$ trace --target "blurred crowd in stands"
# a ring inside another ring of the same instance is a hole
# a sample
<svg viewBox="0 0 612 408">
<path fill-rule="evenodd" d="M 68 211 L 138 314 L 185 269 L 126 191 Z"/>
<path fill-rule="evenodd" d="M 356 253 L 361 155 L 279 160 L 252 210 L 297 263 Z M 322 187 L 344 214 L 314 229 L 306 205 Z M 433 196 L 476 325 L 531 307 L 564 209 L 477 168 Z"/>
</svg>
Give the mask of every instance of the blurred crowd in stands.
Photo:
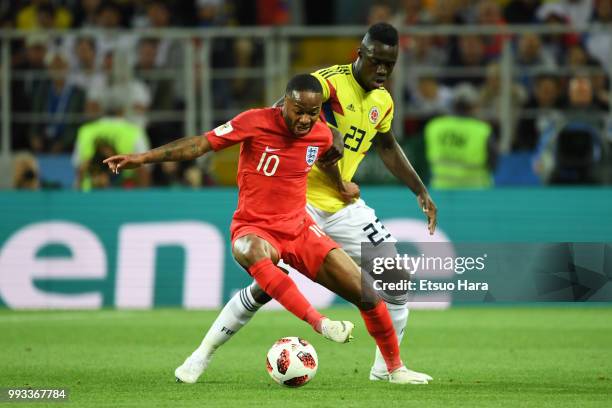
<svg viewBox="0 0 612 408">
<path fill-rule="evenodd" d="M 197 186 L 230 183 L 233 176 L 218 175 L 234 164 L 221 156 L 213 162 L 170 164 L 116 178 L 99 166 L 99 159 L 113 152 L 127 153 L 155 147 L 184 135 L 185 84 L 181 78 L 185 55 L 182 43 L 175 39 L 140 35 L 138 29 L 122 36 L 106 35 L 103 29 L 244 27 L 249 26 L 283 26 L 364 25 L 386 20 L 396 26 L 493 25 L 501 27 L 496 35 L 468 35 L 402 36 L 403 94 L 393 96 L 404 100 L 405 115 L 396 112 L 396 120 L 402 121 L 401 141 L 418 169 L 427 174 L 423 133 L 428 121 L 437 116 L 453 114 L 456 89 L 470 87 L 474 107 L 470 114 L 490 123 L 496 137 L 500 135 L 502 50 L 506 41 L 511 44 L 514 81 L 509 92 L 513 126 L 512 154 L 527 154 L 528 161 L 513 162 L 536 172 L 545 183 L 610 183 L 605 170 L 610 158 L 608 152 L 612 138 L 610 115 L 610 73 L 612 69 L 612 0 L 406 0 L 384 1 L 344 0 L 19 0 L 0 2 L 0 27 L 29 31 L 22 39 L 11 40 L 11 148 L 14 153 L 14 188 L 39 188 L 45 185 L 37 158 L 54 154 L 71 155 L 76 188 L 84 189 L 117 186 Z M 251 78 L 248 70 L 264 66 L 263 44 L 255 38 L 220 38 L 212 44 L 211 68 L 244 70 L 245 75 L 223 76 L 212 80 L 215 126 L 244 109 L 264 104 L 262 79 Z M 320 67 L 321 39 L 292 43 L 292 70 L 312 70 Z M 513 24 L 535 24 L 576 28 L 564 34 L 505 34 L 502 27 Z M 328 39 L 325 47 L 349 50 L 327 56 L 326 64 L 348 63 L 355 57 L 355 40 Z M 48 30 L 84 29 L 78 34 L 47 35 Z M 586 34 L 580 30 L 599 26 L 609 29 Z M 561 162 L 568 164 L 570 173 L 558 168 Z M 200 40 L 192 39 L 193 47 L 201 47 Z M 107 134 L 130 134 L 120 139 Z M 200 71 L 196 61 L 196 81 Z"/>
</svg>

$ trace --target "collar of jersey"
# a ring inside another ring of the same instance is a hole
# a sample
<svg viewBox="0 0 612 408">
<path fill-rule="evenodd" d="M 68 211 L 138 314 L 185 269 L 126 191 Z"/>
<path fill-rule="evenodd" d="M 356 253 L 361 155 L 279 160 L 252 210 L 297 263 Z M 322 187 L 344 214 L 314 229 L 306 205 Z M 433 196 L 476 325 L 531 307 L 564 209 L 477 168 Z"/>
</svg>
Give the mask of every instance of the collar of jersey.
<svg viewBox="0 0 612 408">
<path fill-rule="evenodd" d="M 353 63 L 351 63 L 347 65 L 349 65 L 351 82 L 352 82 L 354 88 L 355 88 L 365 96 L 368 92 L 360 85 L 355 76 L 355 74 L 353 70 Z"/>
</svg>

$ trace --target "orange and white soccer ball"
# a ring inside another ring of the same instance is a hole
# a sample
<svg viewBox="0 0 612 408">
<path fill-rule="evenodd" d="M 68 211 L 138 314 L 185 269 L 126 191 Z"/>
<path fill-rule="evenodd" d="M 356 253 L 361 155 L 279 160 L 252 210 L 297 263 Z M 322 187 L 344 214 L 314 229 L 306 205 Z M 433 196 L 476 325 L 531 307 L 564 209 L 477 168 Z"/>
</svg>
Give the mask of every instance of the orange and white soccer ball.
<svg viewBox="0 0 612 408">
<path fill-rule="evenodd" d="M 318 359 L 317 354 L 313 346 L 307 341 L 297 337 L 284 337 L 275 342 L 268 352 L 266 360 L 267 371 L 276 382 L 282 385 L 290 387 L 299 387 L 304 385 L 313 379 L 318 369 Z"/>
</svg>

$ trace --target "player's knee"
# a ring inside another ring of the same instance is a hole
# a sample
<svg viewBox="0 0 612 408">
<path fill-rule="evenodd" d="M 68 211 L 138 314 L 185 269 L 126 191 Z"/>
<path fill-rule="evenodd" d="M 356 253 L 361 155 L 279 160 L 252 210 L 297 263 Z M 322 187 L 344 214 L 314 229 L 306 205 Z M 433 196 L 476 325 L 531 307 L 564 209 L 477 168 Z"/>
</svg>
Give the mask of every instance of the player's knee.
<svg viewBox="0 0 612 408">
<path fill-rule="evenodd" d="M 380 300 L 380 298 L 378 301 L 368 300 L 363 300 L 359 301 L 356 305 L 360 311 L 366 311 L 374 309 Z"/>
<path fill-rule="evenodd" d="M 360 310 L 365 311 L 373 309 L 378 303 L 382 301 L 380 294 L 369 285 L 367 284 L 362 285 L 360 296 L 357 302 L 353 302 Z"/>
<path fill-rule="evenodd" d="M 232 251 L 234 257 L 239 264 L 246 268 L 248 268 L 254 264 L 264 259 L 271 257 L 265 247 L 260 241 L 254 240 L 244 243 L 237 243 L 233 246 Z"/>
</svg>

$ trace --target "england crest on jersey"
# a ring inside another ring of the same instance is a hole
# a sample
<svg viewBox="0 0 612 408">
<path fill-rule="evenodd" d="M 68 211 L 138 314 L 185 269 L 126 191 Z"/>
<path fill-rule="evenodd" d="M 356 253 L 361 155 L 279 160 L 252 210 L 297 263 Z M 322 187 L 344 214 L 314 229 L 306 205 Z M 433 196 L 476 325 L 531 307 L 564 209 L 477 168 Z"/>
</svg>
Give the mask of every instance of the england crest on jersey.
<svg viewBox="0 0 612 408">
<path fill-rule="evenodd" d="M 307 147 L 306 156 L 306 162 L 308 166 L 312 166 L 316 160 L 319 148 L 320 147 L 314 146 L 309 146 Z"/>
</svg>

